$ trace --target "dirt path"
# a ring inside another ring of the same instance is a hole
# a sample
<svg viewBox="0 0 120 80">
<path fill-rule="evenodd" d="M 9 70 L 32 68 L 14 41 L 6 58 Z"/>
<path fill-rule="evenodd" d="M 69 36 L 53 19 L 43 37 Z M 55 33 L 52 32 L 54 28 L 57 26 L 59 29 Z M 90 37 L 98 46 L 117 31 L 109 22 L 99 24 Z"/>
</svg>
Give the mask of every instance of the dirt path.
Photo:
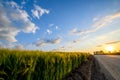
<svg viewBox="0 0 120 80">
<path fill-rule="evenodd" d="M 87 59 L 89 60 L 87 61 L 82 64 L 77 68 L 73 70 L 70 74 L 67 75 L 65 79 L 62 80 L 91 80 L 91 68 L 92 64 L 93 56 L 91 56 Z"/>
<path fill-rule="evenodd" d="M 101 70 L 100 66 L 98 62 L 94 57 L 95 56 L 90 56 L 88 60 L 89 61 L 87 61 L 82 64 L 77 68 L 75 69 L 62 80 L 108 80 L 105 75 L 101 72 Z"/>
<path fill-rule="evenodd" d="M 104 74 L 102 73 L 100 65 L 97 60 L 93 57 L 93 61 L 91 71 L 91 80 L 108 80 Z M 103 69 L 102 68 L 102 70 L 103 70 Z"/>
</svg>

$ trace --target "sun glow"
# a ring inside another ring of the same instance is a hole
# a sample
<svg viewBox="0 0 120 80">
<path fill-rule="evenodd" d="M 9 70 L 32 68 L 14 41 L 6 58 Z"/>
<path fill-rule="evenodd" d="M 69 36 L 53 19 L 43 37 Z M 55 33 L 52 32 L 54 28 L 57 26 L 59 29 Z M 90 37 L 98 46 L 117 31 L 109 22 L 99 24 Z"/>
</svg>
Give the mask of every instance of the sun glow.
<svg viewBox="0 0 120 80">
<path fill-rule="evenodd" d="M 106 51 L 111 52 L 115 51 L 114 50 L 114 47 L 112 46 L 107 46 L 106 49 Z"/>
</svg>

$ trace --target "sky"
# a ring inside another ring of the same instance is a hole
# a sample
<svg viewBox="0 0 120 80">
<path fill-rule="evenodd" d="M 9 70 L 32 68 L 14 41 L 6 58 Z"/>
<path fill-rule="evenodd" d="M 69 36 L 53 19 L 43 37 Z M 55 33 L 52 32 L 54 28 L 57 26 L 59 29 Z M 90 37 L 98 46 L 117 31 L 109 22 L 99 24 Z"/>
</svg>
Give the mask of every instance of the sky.
<svg viewBox="0 0 120 80">
<path fill-rule="evenodd" d="M 33 50 L 54 51 L 89 51 L 104 50 L 106 46 L 112 46 L 114 47 L 116 51 L 120 50 L 120 46 L 119 48 L 120 42 L 120 0 L 0 0 L 0 48 L 18 49 Z"/>
</svg>

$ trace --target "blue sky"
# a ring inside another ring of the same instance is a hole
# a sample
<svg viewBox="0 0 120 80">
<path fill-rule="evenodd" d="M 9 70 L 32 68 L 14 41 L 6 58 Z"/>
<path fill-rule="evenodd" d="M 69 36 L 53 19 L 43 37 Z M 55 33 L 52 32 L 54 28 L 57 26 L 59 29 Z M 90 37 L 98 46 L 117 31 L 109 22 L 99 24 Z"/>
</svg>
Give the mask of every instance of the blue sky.
<svg viewBox="0 0 120 80">
<path fill-rule="evenodd" d="M 120 50 L 119 46 L 120 44 L 120 37 L 119 32 L 120 34 L 120 0 L 6 0 L 2 1 L 0 1 L 0 47 L 3 48 L 19 49 L 36 50 L 43 50 L 47 51 L 51 50 L 64 51 L 88 51 L 103 50 L 105 46 L 111 45 L 115 47 L 117 49 L 115 50 Z"/>
</svg>

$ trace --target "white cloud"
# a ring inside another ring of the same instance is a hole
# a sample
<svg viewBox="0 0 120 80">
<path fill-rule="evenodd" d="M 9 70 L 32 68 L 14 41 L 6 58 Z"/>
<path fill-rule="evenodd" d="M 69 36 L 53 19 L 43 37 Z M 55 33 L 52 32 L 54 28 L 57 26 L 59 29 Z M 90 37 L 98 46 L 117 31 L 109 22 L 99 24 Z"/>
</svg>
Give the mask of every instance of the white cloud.
<svg viewBox="0 0 120 80">
<path fill-rule="evenodd" d="M 13 1 L 9 1 L 11 2 L 6 2 L 6 4 L 10 5 L 14 8 L 20 8 L 20 6 L 16 5 L 18 4 Z"/>
<path fill-rule="evenodd" d="M 12 23 L 8 17 L 5 15 L 8 13 L 5 12 L 5 8 L 2 7 L 4 6 L 0 6 L 0 11 L 1 9 L 0 14 L 0 38 L 1 40 L 5 40 L 11 42 L 16 42 L 17 40 L 16 41 L 15 37 L 19 31 L 19 30 L 14 27 L 13 27 L 11 23 Z M 1 5 L 2 5 L 2 4 L 1 3 Z"/>
<path fill-rule="evenodd" d="M 116 12 L 116 13 L 109 15 L 106 16 L 98 20 L 96 19 L 94 19 L 98 21 L 94 21 L 96 22 L 88 29 L 81 30 L 77 30 L 76 28 L 72 30 L 71 31 L 72 34 L 77 34 L 78 35 L 91 33 L 96 31 L 111 24 L 114 22 L 112 21 L 116 21 L 115 20 L 120 18 L 120 12 Z"/>
<path fill-rule="evenodd" d="M 50 29 L 51 28 L 55 28 L 56 30 L 60 30 L 60 27 L 54 24 L 49 24 Z"/>
<path fill-rule="evenodd" d="M 55 25 L 53 24 L 49 24 L 49 27 L 53 27 Z"/>
<path fill-rule="evenodd" d="M 76 33 L 77 32 L 77 28 L 75 28 L 71 30 L 71 33 Z"/>
<path fill-rule="evenodd" d="M 54 40 L 53 41 L 54 44 L 60 43 L 61 39 L 60 37 Z"/>
<path fill-rule="evenodd" d="M 10 42 L 6 43 L 2 44 L 4 43 L 0 43 L 0 48 L 5 48 L 14 49 L 23 50 L 24 48 L 24 46 L 22 44 L 18 43 L 8 43 Z"/>
<path fill-rule="evenodd" d="M 29 16 L 26 11 L 21 9 L 19 5 L 16 4 L 18 3 L 16 3 L 12 1 L 10 2 L 3 3 L 5 4 L 3 6 L 1 2 L 0 5 L 1 5 L 0 8 L 0 40 L 4 40 L 10 42 L 15 42 L 17 41 L 15 37 L 19 34 L 18 33 L 22 31 L 22 32 L 29 33 L 35 33 L 38 28 L 34 23 L 30 21 Z M 13 22 L 15 21 L 16 23 Z"/>
<path fill-rule="evenodd" d="M 14 47 L 14 48 L 18 50 L 23 50 L 24 48 L 24 46 L 20 44 L 19 44 Z"/>
<path fill-rule="evenodd" d="M 47 14 L 49 14 L 50 11 L 41 7 L 37 5 L 34 5 L 34 9 L 31 10 L 32 13 L 34 17 L 38 18 L 39 20 L 41 16 L 46 13 Z"/>
<path fill-rule="evenodd" d="M 52 31 L 48 29 L 45 31 L 49 34 L 52 34 Z"/>
<path fill-rule="evenodd" d="M 16 42 L 17 41 L 15 37 L 18 33 L 20 31 L 12 27 L 9 29 L 9 27 L 4 27 L 6 28 L 1 28 L 0 31 L 1 29 L 0 34 L 0 38 L 1 40 L 5 40 L 9 42 Z"/>
<path fill-rule="evenodd" d="M 21 3 L 23 5 L 27 3 L 23 0 Z"/>
<path fill-rule="evenodd" d="M 26 11 L 19 8 L 13 12 L 10 12 L 10 17 L 14 20 L 23 20 L 23 22 L 25 22 L 29 21 L 29 16 Z"/>
<path fill-rule="evenodd" d="M 96 16 L 94 19 L 93 17 L 93 22 L 97 21 L 98 19 Z"/>
<path fill-rule="evenodd" d="M 59 27 L 57 26 L 54 27 L 57 29 L 59 29 Z"/>
<path fill-rule="evenodd" d="M 49 40 L 41 40 L 35 43 L 36 46 L 43 46 L 51 44 L 57 44 L 61 42 L 61 38 L 59 36 L 57 39 Z"/>
</svg>

